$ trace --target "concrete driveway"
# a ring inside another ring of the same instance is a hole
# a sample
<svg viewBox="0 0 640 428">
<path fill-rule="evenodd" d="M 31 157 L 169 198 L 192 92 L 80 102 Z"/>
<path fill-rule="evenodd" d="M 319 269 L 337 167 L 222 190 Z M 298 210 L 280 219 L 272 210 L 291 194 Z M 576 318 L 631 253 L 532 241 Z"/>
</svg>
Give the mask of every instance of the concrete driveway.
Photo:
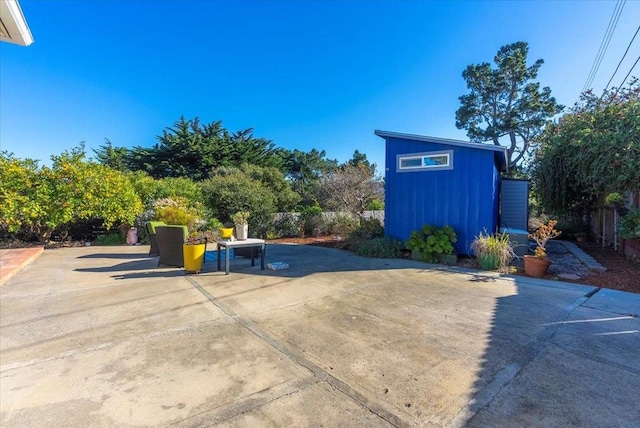
<svg viewBox="0 0 640 428">
<path fill-rule="evenodd" d="M 261 271 L 244 259 L 232 260 L 230 276 L 215 271 L 215 262 L 208 262 L 202 275 L 185 277 L 179 269 L 155 268 L 156 259 L 146 259 L 146 247 L 96 247 L 49 250 L 0 288 L 0 426 L 6 427 L 201 426 L 368 426 L 637 426 L 640 416 L 640 295 L 565 283 L 525 279 L 439 268 L 407 260 L 366 259 L 337 250 L 289 245 L 269 245 L 266 260 L 289 262 L 289 271 Z"/>
</svg>

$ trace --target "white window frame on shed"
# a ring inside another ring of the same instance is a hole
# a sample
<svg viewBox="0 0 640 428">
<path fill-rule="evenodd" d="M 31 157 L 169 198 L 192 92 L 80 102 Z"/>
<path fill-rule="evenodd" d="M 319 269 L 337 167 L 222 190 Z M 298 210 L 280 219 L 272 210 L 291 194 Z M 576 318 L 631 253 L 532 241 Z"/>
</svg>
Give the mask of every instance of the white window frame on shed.
<svg viewBox="0 0 640 428">
<path fill-rule="evenodd" d="M 453 150 L 446 150 L 444 151 L 435 151 L 418 153 L 400 154 L 396 156 L 396 172 L 402 172 L 434 171 L 449 170 L 453 170 Z M 446 156 L 446 163 L 434 165 L 425 162 L 425 159 L 434 158 L 441 158 Z M 419 165 L 411 166 L 403 166 L 403 162 L 410 161 L 414 161 L 419 160 Z"/>
</svg>

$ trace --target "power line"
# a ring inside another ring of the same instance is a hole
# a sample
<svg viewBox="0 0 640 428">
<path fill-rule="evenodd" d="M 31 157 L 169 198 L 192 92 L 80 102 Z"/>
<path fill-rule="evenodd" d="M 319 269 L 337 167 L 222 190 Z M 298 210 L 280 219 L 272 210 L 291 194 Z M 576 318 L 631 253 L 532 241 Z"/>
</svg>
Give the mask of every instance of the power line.
<svg viewBox="0 0 640 428">
<path fill-rule="evenodd" d="M 595 77 L 606 52 L 608 48 L 609 43 L 617 25 L 620 16 L 625 4 L 626 0 L 618 0 L 615 7 L 608 26 L 595 59 L 582 91 L 583 92 L 589 89 Z"/>
<path fill-rule="evenodd" d="M 640 61 L 640 56 L 638 56 L 638 57 L 621 83 L 616 89 L 616 91 L 613 95 L 613 96 L 609 97 L 609 102 L 608 100 L 607 106 L 609 106 L 617 96 L 617 95 L 624 84 L 624 83 L 630 75 L 632 71 L 635 67 Z"/>
<path fill-rule="evenodd" d="M 618 71 L 630 48 L 637 35 L 640 30 L 640 26 L 639 25 L 635 33 L 625 51 L 614 72 L 609 80 L 605 86 L 605 91 L 609 86 L 609 85 Z"/>
<path fill-rule="evenodd" d="M 627 74 L 619 86 L 619 88 L 623 86 L 621 85 L 624 85 L 624 83 L 630 75 L 632 71 L 638 63 L 640 60 L 640 55 L 636 60 Z"/>
</svg>

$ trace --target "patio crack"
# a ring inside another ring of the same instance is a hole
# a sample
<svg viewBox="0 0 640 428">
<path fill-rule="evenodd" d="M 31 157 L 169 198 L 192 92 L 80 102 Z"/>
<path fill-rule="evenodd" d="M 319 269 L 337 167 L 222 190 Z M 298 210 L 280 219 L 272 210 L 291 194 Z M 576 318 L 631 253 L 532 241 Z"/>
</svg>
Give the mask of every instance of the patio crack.
<svg viewBox="0 0 640 428">
<path fill-rule="evenodd" d="M 185 278 L 214 305 L 235 322 L 240 327 L 246 330 L 292 361 L 310 371 L 318 381 L 325 381 L 332 387 L 351 398 L 372 413 L 394 426 L 399 427 L 408 427 L 413 425 L 413 424 L 399 416 L 385 409 L 378 403 L 370 399 L 358 391 L 309 360 L 301 353 L 293 349 L 289 348 L 279 341 L 272 337 L 262 330 L 258 324 L 251 320 L 237 314 L 218 299 L 207 291 L 194 279 L 190 277 Z"/>
</svg>

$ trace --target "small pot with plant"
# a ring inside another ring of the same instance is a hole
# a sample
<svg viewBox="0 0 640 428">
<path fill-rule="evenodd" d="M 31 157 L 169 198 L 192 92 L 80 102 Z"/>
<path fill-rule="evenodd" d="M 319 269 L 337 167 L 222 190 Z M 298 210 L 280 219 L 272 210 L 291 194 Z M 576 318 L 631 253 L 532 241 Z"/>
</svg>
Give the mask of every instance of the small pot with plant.
<svg viewBox="0 0 640 428">
<path fill-rule="evenodd" d="M 247 211 L 239 211 L 232 215 L 231 218 L 235 225 L 236 231 L 236 238 L 239 240 L 246 240 L 248 237 L 248 220 L 251 214 Z"/>
<path fill-rule="evenodd" d="M 525 273 L 530 276 L 539 278 L 545 275 L 551 263 L 547 256 L 546 249 L 546 245 L 549 240 L 557 237 L 562 233 L 554 228 L 558 222 L 555 220 L 551 220 L 546 224 L 541 225 L 536 231 L 529 235 L 529 238 L 534 240 L 537 244 L 534 255 L 525 255 L 524 258 Z"/>
<path fill-rule="evenodd" d="M 498 270 L 507 273 L 509 264 L 516 255 L 509 239 L 509 235 L 505 233 L 500 233 L 490 234 L 485 231 L 480 233 L 475 238 L 471 245 L 471 249 L 476 257 L 481 268 L 485 270 Z"/>
<path fill-rule="evenodd" d="M 207 242 L 216 240 L 216 236 L 210 231 L 193 232 L 188 236 L 183 245 L 184 269 L 186 274 L 193 273 L 200 273 L 202 270 L 206 249 Z"/>
<path fill-rule="evenodd" d="M 629 211 L 626 207 L 626 198 L 617 192 L 613 192 L 608 194 L 605 199 L 605 204 L 614 208 L 618 215 L 623 216 Z"/>
</svg>

